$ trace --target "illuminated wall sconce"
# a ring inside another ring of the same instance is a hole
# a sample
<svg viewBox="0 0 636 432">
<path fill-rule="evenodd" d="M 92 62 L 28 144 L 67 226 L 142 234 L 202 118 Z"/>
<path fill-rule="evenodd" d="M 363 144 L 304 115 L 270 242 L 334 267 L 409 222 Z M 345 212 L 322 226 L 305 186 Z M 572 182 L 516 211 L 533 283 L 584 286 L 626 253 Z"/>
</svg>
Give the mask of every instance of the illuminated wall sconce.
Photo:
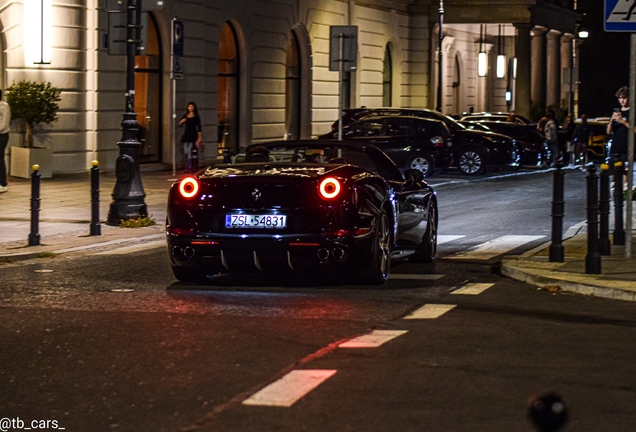
<svg viewBox="0 0 636 432">
<path fill-rule="evenodd" d="M 589 32 L 587 31 L 581 31 L 578 33 L 578 37 L 584 39 L 589 37 Z"/>
<path fill-rule="evenodd" d="M 510 105 L 512 102 L 512 91 L 509 89 L 507 89 L 505 95 L 505 100 L 508 105 Z"/>
<path fill-rule="evenodd" d="M 25 65 L 36 64 L 51 64 L 52 18 L 52 0 L 24 0 L 23 20 L 24 40 Z"/>
<path fill-rule="evenodd" d="M 513 79 L 516 79 L 517 71 L 517 60 L 516 56 L 513 60 Z"/>
<path fill-rule="evenodd" d="M 480 25 L 480 40 L 479 44 L 478 65 L 478 77 L 485 77 L 487 73 L 488 64 L 488 57 L 486 52 L 484 51 L 483 46 L 484 42 L 483 42 L 485 30 L 483 25 Z"/>
<path fill-rule="evenodd" d="M 502 52 L 502 47 L 503 43 L 502 39 L 502 27 L 503 26 L 499 25 L 498 40 L 498 53 L 496 65 L 496 74 L 497 78 L 505 78 L 505 56 Z"/>
</svg>

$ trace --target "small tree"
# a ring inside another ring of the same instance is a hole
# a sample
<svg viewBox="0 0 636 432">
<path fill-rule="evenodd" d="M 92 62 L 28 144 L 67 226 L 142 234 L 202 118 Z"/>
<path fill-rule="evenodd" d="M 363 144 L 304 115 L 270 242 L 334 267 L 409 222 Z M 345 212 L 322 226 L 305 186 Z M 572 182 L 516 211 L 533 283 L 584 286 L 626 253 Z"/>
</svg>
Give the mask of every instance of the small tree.
<svg viewBox="0 0 636 432">
<path fill-rule="evenodd" d="M 7 96 L 6 99 L 11 109 L 12 119 L 17 119 L 21 120 L 25 127 L 25 141 L 26 147 L 31 148 L 33 145 L 33 130 L 34 126 L 40 123 L 44 123 L 48 124 L 58 119 L 56 115 L 59 108 L 60 95 L 61 90 L 52 86 L 50 82 L 43 83 L 23 80 L 17 83 L 13 83 L 6 91 Z"/>
</svg>

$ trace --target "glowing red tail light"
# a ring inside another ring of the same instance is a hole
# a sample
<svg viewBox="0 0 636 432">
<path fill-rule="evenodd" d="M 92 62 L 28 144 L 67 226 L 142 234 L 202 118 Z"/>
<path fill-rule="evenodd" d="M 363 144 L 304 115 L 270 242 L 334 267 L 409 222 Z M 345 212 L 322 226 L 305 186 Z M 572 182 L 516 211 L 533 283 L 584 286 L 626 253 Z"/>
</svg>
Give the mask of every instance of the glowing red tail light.
<svg viewBox="0 0 636 432">
<path fill-rule="evenodd" d="M 199 184 L 198 180 L 193 177 L 187 177 L 180 181 L 179 188 L 179 192 L 183 197 L 188 199 L 194 197 L 198 193 L 199 189 Z"/>
<path fill-rule="evenodd" d="M 341 185 L 338 179 L 331 177 L 323 179 L 320 183 L 319 188 L 319 192 L 320 196 L 324 199 L 329 200 L 336 198 L 339 194 L 341 190 Z"/>
</svg>

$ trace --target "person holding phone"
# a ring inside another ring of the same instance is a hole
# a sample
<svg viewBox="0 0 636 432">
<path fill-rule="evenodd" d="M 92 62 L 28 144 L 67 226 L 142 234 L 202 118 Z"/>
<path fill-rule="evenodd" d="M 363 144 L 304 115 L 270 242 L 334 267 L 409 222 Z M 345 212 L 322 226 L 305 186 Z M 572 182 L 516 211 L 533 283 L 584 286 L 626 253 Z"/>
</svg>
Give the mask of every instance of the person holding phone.
<svg viewBox="0 0 636 432">
<path fill-rule="evenodd" d="M 628 142 L 628 134 L 631 129 L 628 122 L 629 116 L 629 87 L 622 87 L 616 92 L 616 96 L 621 107 L 615 108 L 610 121 L 607 126 L 607 134 L 612 136 L 612 141 L 610 151 L 610 166 L 613 170 L 614 163 L 620 161 L 624 164 L 627 162 Z"/>
</svg>

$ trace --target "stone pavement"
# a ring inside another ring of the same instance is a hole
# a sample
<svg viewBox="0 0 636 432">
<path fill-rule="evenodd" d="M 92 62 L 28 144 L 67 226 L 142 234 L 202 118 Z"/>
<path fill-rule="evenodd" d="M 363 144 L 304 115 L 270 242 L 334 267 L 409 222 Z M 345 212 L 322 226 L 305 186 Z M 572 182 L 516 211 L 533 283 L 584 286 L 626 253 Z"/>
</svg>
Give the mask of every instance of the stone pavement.
<svg viewBox="0 0 636 432">
<path fill-rule="evenodd" d="M 102 236 L 90 236 L 90 173 L 56 175 L 51 179 L 43 179 L 41 185 L 40 246 L 27 246 L 30 229 L 30 180 L 9 177 L 9 192 L 0 194 L 0 263 L 69 253 L 90 249 L 116 247 L 124 245 L 163 240 L 167 193 L 171 184 L 180 176 L 172 176 L 170 171 L 143 171 L 142 178 L 149 214 L 158 224 L 144 228 L 124 228 L 109 226 L 102 223 Z M 624 258 L 624 246 L 612 246 L 612 255 L 602 257 L 602 273 L 598 275 L 585 275 L 585 258 L 587 251 L 587 234 L 584 226 L 576 235 L 564 241 L 565 263 L 552 263 L 548 261 L 549 242 L 520 256 L 509 256 L 502 259 L 501 274 L 548 290 L 576 292 L 582 294 L 636 301 L 636 237 L 632 237 L 632 259 Z M 101 174 L 100 220 L 106 219 L 115 181 L 114 172 Z M 636 228 L 636 217 L 632 226 Z"/>
</svg>

